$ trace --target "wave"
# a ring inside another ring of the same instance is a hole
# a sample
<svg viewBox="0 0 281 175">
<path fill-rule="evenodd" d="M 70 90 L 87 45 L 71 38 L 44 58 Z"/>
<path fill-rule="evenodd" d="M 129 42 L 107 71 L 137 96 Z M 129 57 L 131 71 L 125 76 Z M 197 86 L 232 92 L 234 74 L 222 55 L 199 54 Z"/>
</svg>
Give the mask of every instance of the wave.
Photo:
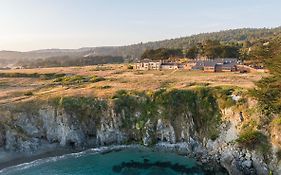
<svg viewBox="0 0 281 175">
<path fill-rule="evenodd" d="M 49 157 L 35 160 L 30 162 L 17 165 L 5 168 L 1 170 L 0 169 L 0 174 L 3 174 L 15 172 L 22 170 L 28 169 L 34 167 L 39 166 L 43 164 L 54 162 L 71 158 L 77 158 L 86 155 L 94 154 L 98 154 L 112 151 L 120 149 L 133 148 L 139 148 L 142 146 L 138 145 L 114 145 L 116 146 L 112 146 L 95 148 L 88 149 L 80 152 L 67 154 L 61 156 Z"/>
</svg>

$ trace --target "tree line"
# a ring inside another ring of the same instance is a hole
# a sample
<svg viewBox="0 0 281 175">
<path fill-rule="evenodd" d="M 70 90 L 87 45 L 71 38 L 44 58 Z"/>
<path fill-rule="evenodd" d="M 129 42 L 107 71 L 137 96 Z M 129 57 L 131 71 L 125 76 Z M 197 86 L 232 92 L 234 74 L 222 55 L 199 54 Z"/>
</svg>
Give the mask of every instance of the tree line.
<svg viewBox="0 0 281 175">
<path fill-rule="evenodd" d="M 239 44 L 235 43 L 223 44 L 219 41 L 215 40 L 207 40 L 203 43 L 198 43 L 190 48 L 185 50 L 186 49 L 171 49 L 167 48 L 153 49 L 147 50 L 142 54 L 141 58 L 143 59 L 148 58 L 154 60 L 164 60 L 177 57 L 177 58 L 181 58 L 185 57 L 186 58 L 193 59 L 201 57 L 210 58 L 208 59 L 221 58 L 238 58 L 240 53 L 240 51 L 239 53 L 241 47 Z"/>
<path fill-rule="evenodd" d="M 17 65 L 20 65 L 26 68 L 31 68 L 50 67 L 60 67 L 79 66 L 95 65 L 100 64 L 115 64 L 122 63 L 124 62 L 124 58 L 120 56 L 90 56 L 86 57 L 72 56 L 74 57 L 68 56 L 62 56 L 60 57 L 52 57 L 43 59 L 29 60 L 22 60 L 17 63 Z"/>
<path fill-rule="evenodd" d="M 95 50 L 97 54 L 102 55 L 108 54 L 109 55 L 117 55 L 125 57 L 131 57 L 140 58 L 145 51 L 150 50 L 155 50 L 160 48 L 175 49 L 182 49 L 186 50 L 191 48 L 197 46 L 198 43 L 204 43 L 204 41 L 209 40 L 215 41 L 215 40 L 219 41 L 223 44 L 236 43 L 243 44 L 246 42 L 254 43 L 258 39 L 267 39 L 274 35 L 281 32 L 281 27 L 273 28 L 272 29 L 264 28 L 257 29 L 253 28 L 248 28 L 228 30 L 216 32 L 209 33 L 205 33 L 184 37 L 153 42 L 133 44 L 128 46 L 114 47 L 96 48 Z"/>
</svg>

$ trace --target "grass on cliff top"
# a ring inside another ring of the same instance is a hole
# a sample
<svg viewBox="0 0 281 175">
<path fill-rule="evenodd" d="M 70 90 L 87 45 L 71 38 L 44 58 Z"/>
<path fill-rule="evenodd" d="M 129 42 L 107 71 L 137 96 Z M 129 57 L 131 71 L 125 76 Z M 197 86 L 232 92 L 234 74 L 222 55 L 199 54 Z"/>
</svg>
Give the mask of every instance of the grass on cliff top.
<svg viewBox="0 0 281 175">
<path fill-rule="evenodd" d="M 106 101 L 102 100 L 92 97 L 60 97 L 62 98 L 57 98 L 52 101 L 52 104 L 56 106 L 57 107 L 64 109 L 67 113 L 72 113 L 76 115 L 79 119 L 80 121 L 84 121 L 88 119 L 96 119 L 96 120 L 94 121 L 98 121 L 97 119 L 99 118 L 100 118 L 104 110 L 105 111 L 107 109 L 107 105 Z"/>
<path fill-rule="evenodd" d="M 34 69 L 4 70 L 0 70 L 0 104 L 12 103 L 16 101 L 33 99 L 36 97 L 44 98 L 63 96 L 78 96 L 76 95 L 87 96 L 94 93 L 96 97 L 103 98 L 109 98 L 115 94 L 118 90 L 123 89 L 130 91 L 134 90 L 143 91 L 156 91 L 163 87 L 173 89 L 185 89 L 196 86 L 206 86 L 210 87 L 219 86 L 237 86 L 245 88 L 250 88 L 254 86 L 253 82 L 258 80 L 262 77 L 267 75 L 254 73 L 246 74 L 242 74 L 230 72 L 224 73 L 208 73 L 200 71 L 187 71 L 183 70 L 177 71 L 140 71 L 128 69 L 126 65 L 108 65 L 100 66 L 70 67 L 42 68 Z M 34 95 L 28 97 L 24 95 L 24 93 L 19 94 L 18 92 L 25 92 L 28 91 L 32 91 Z M 95 82 L 95 87 L 112 87 L 110 88 L 93 88 L 92 82 Z M 92 80 L 91 78 L 94 74 L 97 78 Z M 55 78 L 58 82 L 54 83 Z M 106 79 L 106 81 L 101 80 Z"/>
</svg>

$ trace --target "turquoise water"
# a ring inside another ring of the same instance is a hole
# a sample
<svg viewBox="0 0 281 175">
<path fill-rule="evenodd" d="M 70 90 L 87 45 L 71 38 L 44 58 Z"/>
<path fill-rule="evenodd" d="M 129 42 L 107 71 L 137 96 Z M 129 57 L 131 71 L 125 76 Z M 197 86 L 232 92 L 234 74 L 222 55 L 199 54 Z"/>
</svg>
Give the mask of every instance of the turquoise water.
<svg viewBox="0 0 281 175">
<path fill-rule="evenodd" d="M 172 153 L 156 152 L 148 149 L 136 147 L 125 148 L 121 148 L 101 149 L 95 149 L 79 153 L 63 156 L 43 159 L 13 167 L 0 171 L 0 174 L 7 175 L 167 175 L 190 174 L 205 174 L 202 169 L 198 166 L 194 160 L 181 156 Z"/>
</svg>

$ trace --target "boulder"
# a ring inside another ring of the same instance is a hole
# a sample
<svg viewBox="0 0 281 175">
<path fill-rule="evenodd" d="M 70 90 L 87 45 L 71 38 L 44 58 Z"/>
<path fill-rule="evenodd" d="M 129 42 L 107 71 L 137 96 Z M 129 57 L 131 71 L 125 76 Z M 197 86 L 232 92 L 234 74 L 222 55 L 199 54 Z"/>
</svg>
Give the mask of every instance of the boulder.
<svg viewBox="0 0 281 175">
<path fill-rule="evenodd" d="M 235 157 L 231 151 L 227 151 L 225 152 L 221 155 L 220 164 L 228 171 L 230 175 L 243 175 L 243 171 L 242 173 L 238 168 L 238 163 L 235 159 Z"/>
</svg>

